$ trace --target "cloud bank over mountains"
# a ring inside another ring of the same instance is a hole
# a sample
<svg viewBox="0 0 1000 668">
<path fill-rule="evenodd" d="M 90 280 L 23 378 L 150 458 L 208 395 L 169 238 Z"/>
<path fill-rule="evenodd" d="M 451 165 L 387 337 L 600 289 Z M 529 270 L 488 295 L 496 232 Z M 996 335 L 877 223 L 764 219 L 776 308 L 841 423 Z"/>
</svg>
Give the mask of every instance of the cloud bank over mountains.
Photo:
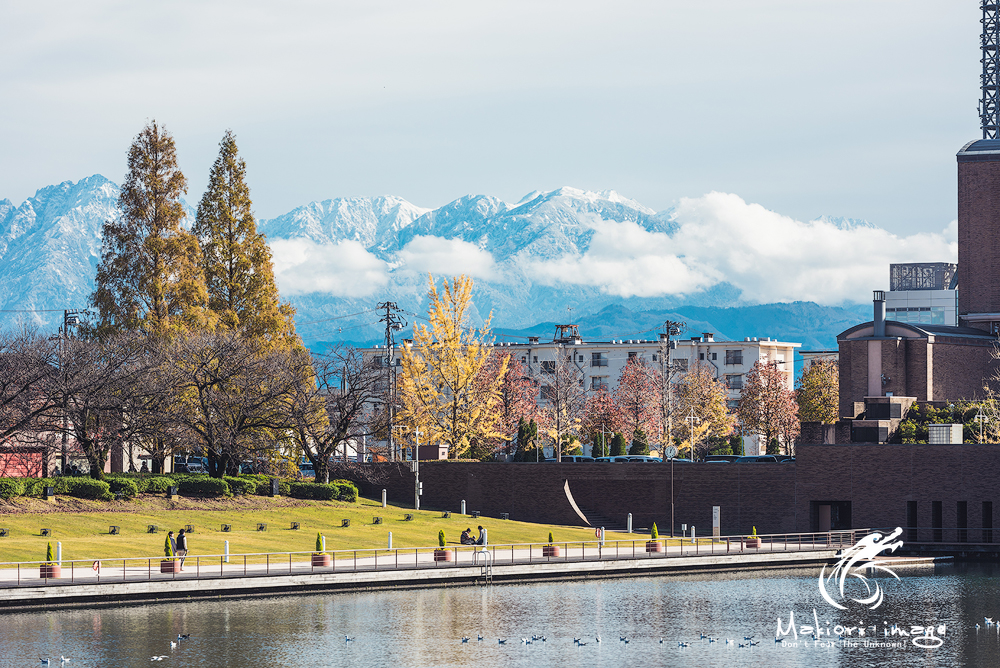
<svg viewBox="0 0 1000 668">
<path fill-rule="evenodd" d="M 713 307 L 779 302 L 813 301 L 825 305 L 867 302 L 872 289 L 886 288 L 889 262 L 956 261 L 956 223 L 935 234 L 896 235 L 863 221 L 829 218 L 801 222 L 729 194 L 716 192 L 680 200 L 675 207 L 658 213 L 613 191 L 591 192 L 566 187 L 546 192 L 532 192 L 516 204 L 481 195 L 463 197 L 432 211 L 393 196 L 316 201 L 258 225 L 270 242 L 280 292 L 297 308 L 300 331 L 308 342 L 347 336 L 361 341 L 379 336 L 373 318 L 332 321 L 346 314 L 370 309 L 377 301 L 392 300 L 413 313 L 425 312 L 428 273 L 438 276 L 468 274 L 477 279 L 474 295 L 479 314 L 494 313 L 494 326 L 520 329 L 545 321 L 562 321 L 616 304 L 639 312 L 685 305 Z M 118 187 L 98 174 L 78 182 L 44 188 L 19 206 L 0 199 L 0 278 L 7 289 L 0 296 L 0 309 L 36 309 L 29 315 L 4 314 L 3 323 L 9 325 L 19 318 L 50 328 L 61 314 L 40 311 L 84 306 L 92 289 L 103 221 L 114 213 Z"/>
<path fill-rule="evenodd" d="M 613 192 L 592 193 L 566 188 L 546 193 L 533 193 L 514 206 L 488 198 L 464 198 L 465 224 L 456 227 L 450 221 L 461 207 L 455 205 L 443 224 L 429 212 L 392 230 L 422 228 L 402 245 L 374 238 L 367 249 L 335 233 L 305 252 L 309 230 L 323 228 L 341 230 L 343 225 L 318 225 L 304 208 L 262 224 L 272 240 L 280 288 L 285 295 L 321 293 L 344 298 L 367 298 L 398 276 L 409 283 L 415 274 L 455 275 L 464 273 L 485 281 L 524 281 L 553 288 L 591 288 L 607 296 L 625 298 L 678 298 L 699 301 L 698 295 L 724 284 L 738 287 L 742 303 L 810 301 L 828 305 L 866 301 L 870 290 L 885 287 L 890 262 L 957 261 L 957 230 L 954 221 L 939 233 L 899 236 L 862 221 L 823 218 L 801 222 L 730 194 L 713 192 L 700 197 L 682 199 L 676 207 L 658 214 Z M 342 212 L 348 201 L 338 200 Z M 530 228 L 528 237 L 518 233 Z"/>
</svg>

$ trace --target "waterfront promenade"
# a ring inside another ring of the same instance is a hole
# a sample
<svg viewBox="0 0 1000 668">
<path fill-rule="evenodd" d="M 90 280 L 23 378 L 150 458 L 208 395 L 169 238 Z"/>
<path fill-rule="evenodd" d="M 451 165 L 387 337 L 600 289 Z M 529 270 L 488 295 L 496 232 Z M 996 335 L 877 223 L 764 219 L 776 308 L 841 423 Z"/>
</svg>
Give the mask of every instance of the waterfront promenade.
<svg viewBox="0 0 1000 668">
<path fill-rule="evenodd" d="M 646 539 L 624 541 L 555 543 L 556 550 L 546 544 L 491 545 L 484 549 L 478 546 L 449 546 L 451 561 L 443 561 L 434 548 L 331 551 L 331 566 L 313 566 L 310 552 L 188 556 L 182 572 L 161 574 L 160 557 L 88 561 L 62 561 L 61 578 L 39 578 L 39 562 L 0 564 L 0 610 L 130 601 L 213 598 L 317 591 L 459 585 L 497 581 L 623 576 L 653 573 L 803 566 L 832 561 L 840 550 L 852 545 L 869 530 L 761 536 L 759 545 L 742 537 L 683 539 L 660 539 L 664 552 L 648 552 Z"/>
</svg>

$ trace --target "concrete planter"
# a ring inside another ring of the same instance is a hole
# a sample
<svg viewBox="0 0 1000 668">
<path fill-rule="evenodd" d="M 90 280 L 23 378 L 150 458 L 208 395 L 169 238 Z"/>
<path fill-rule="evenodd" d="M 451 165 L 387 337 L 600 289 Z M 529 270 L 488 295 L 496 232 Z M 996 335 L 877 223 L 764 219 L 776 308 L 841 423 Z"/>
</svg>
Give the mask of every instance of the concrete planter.
<svg viewBox="0 0 1000 668">
<path fill-rule="evenodd" d="M 561 550 L 559 546 L 553 545 L 547 545 L 543 547 L 543 557 L 559 557 L 561 554 Z"/>
<path fill-rule="evenodd" d="M 664 553 L 664 546 L 661 541 L 655 540 L 657 541 L 646 541 L 646 553 Z"/>
<path fill-rule="evenodd" d="M 160 573 L 176 573 L 181 572 L 180 561 L 175 559 L 163 559 L 160 564 Z"/>
<path fill-rule="evenodd" d="M 452 550 L 448 549 L 436 549 L 434 552 L 434 561 L 437 562 L 443 561 L 445 562 L 449 562 L 453 561 L 454 555 Z"/>
<path fill-rule="evenodd" d="M 331 555 L 322 553 L 313 553 L 311 556 L 311 565 L 314 567 L 328 567 L 332 566 L 332 559 Z"/>
<path fill-rule="evenodd" d="M 761 545 L 761 538 L 747 538 L 745 541 L 745 546 L 749 548 L 759 548 Z"/>
<path fill-rule="evenodd" d="M 61 566 L 57 564 L 42 564 L 40 567 L 40 578 L 46 579 L 53 578 L 61 578 Z"/>
</svg>

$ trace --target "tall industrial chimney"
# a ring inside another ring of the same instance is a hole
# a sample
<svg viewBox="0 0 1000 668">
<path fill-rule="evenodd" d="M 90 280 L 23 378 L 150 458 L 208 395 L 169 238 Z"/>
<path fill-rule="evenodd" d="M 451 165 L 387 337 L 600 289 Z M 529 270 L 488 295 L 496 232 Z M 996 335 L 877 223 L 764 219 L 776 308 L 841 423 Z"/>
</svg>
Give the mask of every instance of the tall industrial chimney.
<svg viewBox="0 0 1000 668">
<path fill-rule="evenodd" d="M 873 299 L 874 315 L 873 319 L 874 329 L 874 337 L 879 338 L 885 337 L 885 318 L 886 314 L 885 299 L 885 292 L 880 290 L 875 290 Z"/>
</svg>

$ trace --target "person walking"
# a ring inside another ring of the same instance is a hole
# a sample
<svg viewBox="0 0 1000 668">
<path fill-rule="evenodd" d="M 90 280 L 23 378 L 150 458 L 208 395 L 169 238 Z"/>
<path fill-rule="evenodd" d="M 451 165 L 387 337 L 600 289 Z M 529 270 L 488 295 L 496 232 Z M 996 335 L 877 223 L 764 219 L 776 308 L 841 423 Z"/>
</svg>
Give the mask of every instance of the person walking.
<svg viewBox="0 0 1000 668">
<path fill-rule="evenodd" d="M 180 557 L 180 570 L 183 571 L 183 567 L 186 555 L 188 554 L 187 542 L 187 537 L 184 529 L 179 531 L 177 538 L 175 554 Z"/>
</svg>

